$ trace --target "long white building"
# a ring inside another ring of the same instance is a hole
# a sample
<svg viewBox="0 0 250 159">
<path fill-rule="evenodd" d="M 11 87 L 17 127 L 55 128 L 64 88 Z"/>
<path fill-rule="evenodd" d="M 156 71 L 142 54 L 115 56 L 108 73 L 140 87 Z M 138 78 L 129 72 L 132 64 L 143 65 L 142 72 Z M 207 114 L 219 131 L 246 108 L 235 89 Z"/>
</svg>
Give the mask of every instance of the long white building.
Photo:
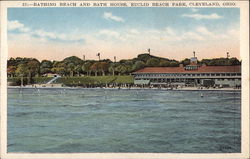
<svg viewBox="0 0 250 159">
<path fill-rule="evenodd" d="M 178 67 L 147 67 L 137 71 L 133 73 L 134 77 L 134 84 L 141 85 L 175 85 L 198 86 L 203 86 L 207 87 L 207 86 L 230 87 L 241 87 L 241 65 L 233 66 L 212 66 L 200 65 L 202 66 L 197 65 L 196 59 L 191 59 L 191 64 L 186 66 L 181 65 Z"/>
</svg>

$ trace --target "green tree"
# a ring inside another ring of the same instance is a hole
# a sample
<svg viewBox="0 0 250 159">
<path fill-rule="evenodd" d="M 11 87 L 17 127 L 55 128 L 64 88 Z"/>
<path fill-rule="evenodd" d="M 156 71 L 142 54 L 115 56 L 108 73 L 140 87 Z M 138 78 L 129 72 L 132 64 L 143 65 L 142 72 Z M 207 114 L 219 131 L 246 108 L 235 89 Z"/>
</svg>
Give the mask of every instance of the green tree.
<svg viewBox="0 0 250 159">
<path fill-rule="evenodd" d="M 90 70 L 94 72 L 96 77 L 98 74 L 98 62 L 93 63 L 90 67 Z"/>
<path fill-rule="evenodd" d="M 174 60 L 173 59 L 170 63 L 170 67 L 178 67 L 179 66 L 179 62 Z"/>
<path fill-rule="evenodd" d="M 234 58 L 230 58 L 228 61 L 229 65 L 240 65 L 241 63 L 237 58 L 233 57 Z"/>
<path fill-rule="evenodd" d="M 145 63 L 142 61 L 138 61 L 134 63 L 136 64 L 133 65 L 133 70 L 136 71 L 145 67 Z"/>
<path fill-rule="evenodd" d="M 98 65 L 98 69 L 102 71 L 102 75 L 105 76 L 105 72 L 107 72 L 109 67 L 109 63 L 105 62 L 99 62 Z"/>
<path fill-rule="evenodd" d="M 47 60 L 43 60 L 40 65 L 40 74 L 44 74 L 49 73 L 53 70 L 51 70 L 53 67 L 53 63 L 51 61 Z"/>
<path fill-rule="evenodd" d="M 79 64 L 75 66 L 74 71 L 78 74 L 76 75 L 80 76 L 80 72 L 82 71 L 82 65 Z"/>
<path fill-rule="evenodd" d="M 15 74 L 17 67 L 12 65 L 10 66 L 8 66 L 7 71 L 8 76 L 13 77 L 15 76 Z"/>
<path fill-rule="evenodd" d="M 189 65 L 190 65 L 190 59 L 186 58 L 179 63 L 182 63 L 184 66 Z"/>
<path fill-rule="evenodd" d="M 32 61 L 27 62 L 28 76 L 28 85 L 31 81 L 32 77 L 39 74 L 39 70 L 40 64 L 38 60 L 34 59 L 30 60 Z"/>
<path fill-rule="evenodd" d="M 111 63 L 109 66 L 108 70 L 110 74 L 112 74 L 114 77 L 115 73 L 115 68 L 117 64 L 115 63 Z"/>
<path fill-rule="evenodd" d="M 118 73 L 119 71 L 119 75 L 122 75 L 120 74 L 124 75 L 127 71 L 127 67 L 124 65 L 123 64 L 119 65 L 119 66 L 115 68 Z"/>
<path fill-rule="evenodd" d="M 161 59 L 159 63 L 159 66 L 163 67 L 167 67 L 170 66 L 170 62 L 166 60 Z"/>
<path fill-rule="evenodd" d="M 70 77 L 73 77 L 74 75 L 75 66 L 74 63 L 68 63 L 66 66 L 67 73 L 68 73 Z"/>
<path fill-rule="evenodd" d="M 85 72 L 87 76 L 90 76 L 91 75 L 91 71 L 92 71 L 90 68 L 92 64 L 93 63 L 88 61 L 86 62 L 82 65 L 82 71 Z"/>
<path fill-rule="evenodd" d="M 21 86 L 23 86 L 24 85 L 23 78 L 28 75 L 29 69 L 28 71 L 28 67 L 24 64 L 19 64 L 17 67 L 16 71 L 15 71 L 17 75 L 17 76 L 21 77 Z"/>
<path fill-rule="evenodd" d="M 80 64 L 84 63 L 83 62 L 79 57 L 73 56 L 71 56 L 66 58 L 62 61 L 67 64 L 70 63 L 74 63 L 75 65 Z"/>
<path fill-rule="evenodd" d="M 147 60 L 146 65 L 151 67 L 155 67 L 159 65 L 159 60 L 156 58 L 151 58 Z"/>
<path fill-rule="evenodd" d="M 124 67 L 125 66 L 127 71 L 126 74 L 129 74 L 133 72 L 134 70 L 133 69 L 133 65 L 134 65 L 132 61 L 133 60 L 128 60 L 124 63 Z"/>
<path fill-rule="evenodd" d="M 67 74 L 66 68 L 66 64 L 62 61 L 57 61 L 53 63 L 53 68 L 51 69 L 52 71 L 53 72 L 61 75 L 64 76 Z"/>
</svg>

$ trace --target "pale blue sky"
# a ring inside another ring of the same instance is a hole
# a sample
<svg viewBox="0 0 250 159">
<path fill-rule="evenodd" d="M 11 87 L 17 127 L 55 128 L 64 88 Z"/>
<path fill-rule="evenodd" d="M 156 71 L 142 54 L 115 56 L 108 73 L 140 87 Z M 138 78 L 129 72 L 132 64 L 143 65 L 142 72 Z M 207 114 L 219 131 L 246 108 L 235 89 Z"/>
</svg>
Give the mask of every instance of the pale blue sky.
<svg viewBox="0 0 250 159">
<path fill-rule="evenodd" d="M 87 32 L 106 28 L 109 29 L 118 29 L 124 27 L 146 28 L 161 29 L 167 26 L 175 28 L 182 30 L 191 30 L 194 26 L 199 25 L 205 25 L 208 29 L 212 28 L 221 29 L 226 29 L 220 27 L 222 26 L 227 28 L 239 22 L 239 9 L 235 8 L 205 8 L 199 9 L 196 13 L 209 15 L 210 14 L 215 13 L 224 18 L 219 19 L 211 20 L 204 19 L 198 20 L 193 18 L 183 17 L 182 14 L 193 14 L 192 10 L 188 8 L 150 8 L 14 8 L 8 9 L 8 20 L 17 20 L 27 26 L 33 29 L 39 29 L 41 28 L 48 31 L 69 32 L 76 28 L 81 29 L 86 29 Z M 121 17 L 125 20 L 124 22 L 108 21 L 102 17 L 104 12 L 112 12 L 112 14 Z"/>
<path fill-rule="evenodd" d="M 59 44 L 66 44 L 78 43 L 82 45 L 87 45 L 89 41 L 93 40 L 92 38 L 112 41 L 112 45 L 126 43 L 125 41 L 131 41 L 133 44 L 138 43 L 138 47 L 142 47 L 142 42 L 143 36 L 147 36 L 149 33 L 160 39 L 168 39 L 163 45 L 167 43 L 173 45 L 197 41 L 201 44 L 207 41 L 214 41 L 215 36 L 219 34 L 228 34 L 231 30 L 235 31 L 239 31 L 240 11 L 238 8 L 198 8 L 194 9 L 188 8 L 148 8 L 144 7 L 132 8 L 95 8 L 8 8 L 9 34 L 9 42 L 16 36 L 27 34 L 31 37 L 37 39 L 42 38 L 43 41 L 51 42 Z M 148 43 L 149 40 L 145 42 L 145 48 L 150 47 L 156 47 L 160 48 L 160 46 Z M 183 35 L 187 35 L 180 40 L 178 37 Z M 166 37 L 162 37 L 163 32 L 166 32 Z M 130 31 L 133 36 L 127 35 Z M 162 32 L 162 35 L 156 32 Z M 163 51 L 162 47 L 159 51 Z M 206 36 L 211 34 L 211 37 Z M 191 39 L 186 38 L 191 36 Z"/>
</svg>

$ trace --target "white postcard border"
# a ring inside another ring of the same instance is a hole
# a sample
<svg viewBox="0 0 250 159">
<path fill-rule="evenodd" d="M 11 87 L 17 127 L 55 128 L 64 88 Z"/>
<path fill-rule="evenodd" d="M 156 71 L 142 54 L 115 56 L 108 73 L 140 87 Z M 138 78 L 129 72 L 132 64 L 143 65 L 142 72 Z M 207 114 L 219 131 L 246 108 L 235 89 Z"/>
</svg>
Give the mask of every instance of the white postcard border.
<svg viewBox="0 0 250 159">
<path fill-rule="evenodd" d="M 211 153 L 213 154 L 205 153 L 40 153 L 42 154 L 34 153 L 7 153 L 7 70 L 7 54 L 8 50 L 7 37 L 7 7 L 33 7 L 31 6 L 23 6 L 22 2 L 32 2 L 30 1 L 1 1 L 1 14 L 1 39 L 0 43 L 1 55 L 1 99 L 0 97 L 1 103 L 1 158 L 6 159 L 29 159 L 33 158 L 46 159 L 54 159 L 65 158 L 69 159 L 90 158 L 104 158 L 102 159 L 111 158 L 123 159 L 127 158 L 136 159 L 134 158 L 153 159 L 171 158 L 176 159 L 176 158 L 180 159 L 185 158 L 201 159 L 199 158 L 213 159 L 217 158 L 238 159 L 249 158 L 249 80 L 250 82 L 249 75 L 249 1 L 208 1 L 211 2 L 218 2 L 222 4 L 224 2 L 233 2 L 237 4 L 235 7 L 240 7 L 240 54 L 242 61 L 242 92 L 241 129 L 241 149 L 242 153 Z M 34 2 L 59 3 L 61 1 L 32 1 Z M 150 3 L 155 2 L 167 2 L 165 1 L 137 1 L 137 3 L 144 2 Z M 125 1 L 109 1 L 105 1 L 105 3 L 114 2 L 125 2 Z M 84 1 L 89 3 L 98 2 L 102 2 L 100 1 Z M 180 1 L 188 3 L 197 1 Z M 133 3 L 134 1 L 126 1 L 128 3 Z M 74 1 L 79 3 L 83 1 L 81 1 Z M 71 1 L 62 1 L 65 2 L 73 2 Z"/>
</svg>

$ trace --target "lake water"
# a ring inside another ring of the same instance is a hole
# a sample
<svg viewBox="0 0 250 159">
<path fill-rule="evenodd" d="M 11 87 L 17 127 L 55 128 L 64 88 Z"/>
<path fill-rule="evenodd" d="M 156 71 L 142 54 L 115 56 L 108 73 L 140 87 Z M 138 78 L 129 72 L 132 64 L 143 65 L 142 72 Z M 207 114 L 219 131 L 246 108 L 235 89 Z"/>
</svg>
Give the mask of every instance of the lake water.
<svg viewBox="0 0 250 159">
<path fill-rule="evenodd" d="M 117 90 L 95 89 L 53 89 L 41 89 L 37 90 L 33 89 L 8 89 L 8 152 L 151 152 L 156 153 L 160 152 L 165 153 L 169 152 L 174 153 L 211 153 L 234 152 L 241 152 L 241 93 L 230 91 L 180 91 L 146 90 Z M 201 93 L 205 96 L 201 99 Z"/>
</svg>

